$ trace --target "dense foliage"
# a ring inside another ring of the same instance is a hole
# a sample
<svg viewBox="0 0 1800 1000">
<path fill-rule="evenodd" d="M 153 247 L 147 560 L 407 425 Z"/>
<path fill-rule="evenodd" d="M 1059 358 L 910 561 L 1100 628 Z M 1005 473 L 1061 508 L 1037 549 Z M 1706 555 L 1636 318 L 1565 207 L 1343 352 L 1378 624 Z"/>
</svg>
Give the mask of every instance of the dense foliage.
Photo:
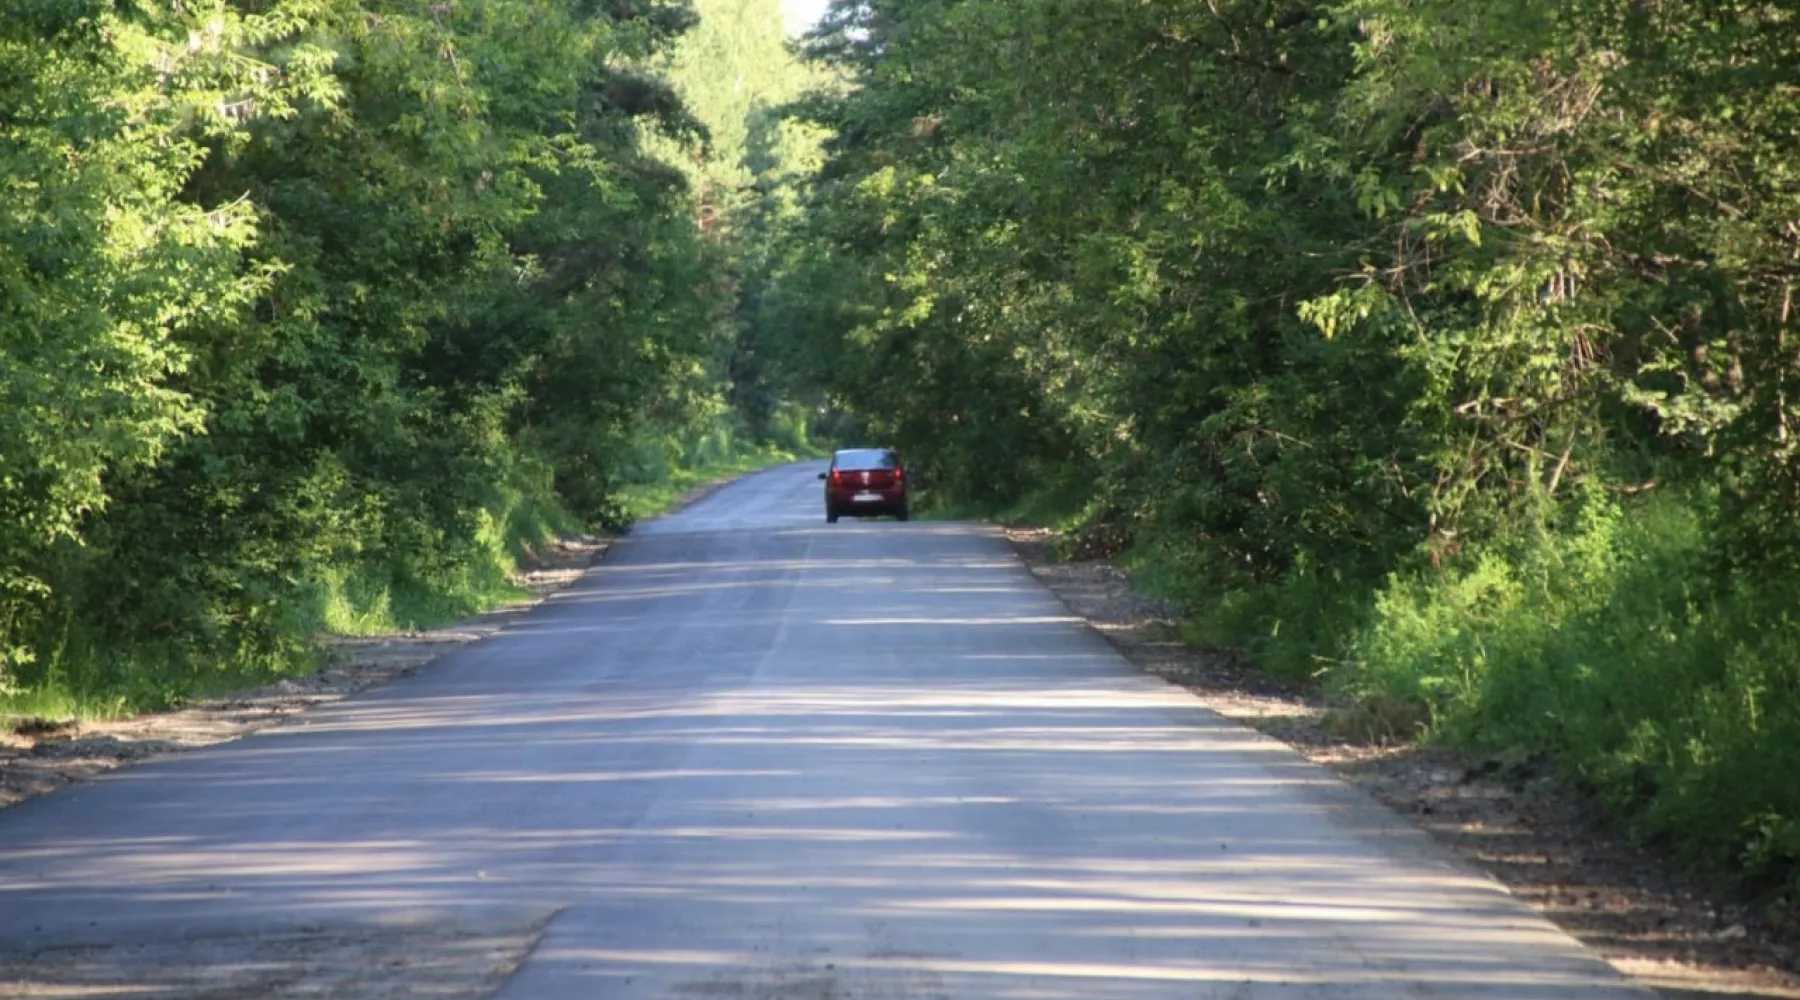
<svg viewBox="0 0 1800 1000">
<path fill-rule="evenodd" d="M 1550 754 L 1653 834 L 1756 876 L 1793 876 L 1800 857 L 1800 507 L 1800 355 L 1793 286 L 1800 269 L 1800 20 L 1789 5 L 1752 0 L 1693 5 L 1672 0 L 1143 0 L 844 0 L 808 44 L 851 85 L 798 110 L 833 133 L 804 218 L 791 224 L 754 305 L 757 337 L 907 452 L 940 498 L 958 504 L 1076 511 L 1083 538 L 1127 544 L 1140 571 L 1192 604 L 1198 639 L 1246 651 L 1270 669 L 1312 673 L 1382 709 L 1367 718 L 1424 720 L 1441 737 Z"/>
<path fill-rule="evenodd" d="M 461 0 L 432 4 L 361 0 L 0 0 L 0 565 L 0 687 L 154 703 L 233 677 L 304 663 L 314 631 L 431 620 L 504 592 L 511 558 L 553 530 L 618 522 L 620 485 L 641 468 L 644 445 L 718 417 L 731 341 L 728 252 L 702 229 L 683 173 L 646 152 L 647 136 L 697 146 L 706 131 L 653 69 L 696 18 L 687 3 L 620 0 Z"/>
<path fill-rule="evenodd" d="M 727 271 L 734 300 L 755 296 L 766 273 L 776 225 L 796 215 L 795 190 L 797 178 L 817 165 L 819 142 L 817 130 L 783 117 L 781 107 L 829 79 L 821 70 L 803 63 L 792 50 L 776 0 L 696 0 L 700 21 L 659 65 L 694 115 L 708 125 L 706 142 L 684 151 L 668 148 L 667 142 L 651 142 L 688 173 L 701 225 L 728 249 Z M 755 328 L 741 319 L 752 307 L 734 309 L 729 349 L 722 366 L 728 418 L 713 430 L 782 447 L 793 453 L 807 452 L 812 420 L 801 398 L 817 404 L 818 393 L 808 380 L 782 379 L 783 370 L 766 364 L 754 339 Z"/>
</svg>

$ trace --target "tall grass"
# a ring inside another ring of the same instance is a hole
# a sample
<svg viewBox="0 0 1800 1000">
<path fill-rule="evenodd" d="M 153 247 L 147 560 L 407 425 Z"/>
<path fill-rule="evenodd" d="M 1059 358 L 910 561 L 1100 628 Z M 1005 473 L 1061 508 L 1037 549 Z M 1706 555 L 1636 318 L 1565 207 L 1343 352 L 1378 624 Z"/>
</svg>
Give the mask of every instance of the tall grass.
<svg viewBox="0 0 1800 1000">
<path fill-rule="evenodd" d="M 0 725 L 17 718 L 40 718 L 60 721 L 117 718 L 138 712 L 179 706 L 190 700 L 312 671 L 320 662 L 312 644 L 292 635 L 279 642 L 240 647 L 227 655 L 195 656 L 191 647 L 155 638 L 125 647 L 102 643 L 79 633 L 42 660 L 27 664 L 14 688 L 0 694 Z"/>
<path fill-rule="evenodd" d="M 315 566 L 310 578 L 291 583 L 267 620 L 257 623 L 188 621 L 172 631 L 181 641 L 146 636 L 121 640 L 86 621 L 89 609 L 66 605 L 47 640 L 37 645 L 49 652 L 13 672 L 11 688 L 0 692 L 0 717 L 107 718 L 173 706 L 197 698 L 311 672 L 320 665 L 319 634 L 372 635 L 426 628 L 521 599 L 527 593 L 513 581 L 522 559 L 554 538 L 578 533 L 584 527 L 561 506 L 547 466 L 518 455 L 504 484 L 466 517 L 460 532 L 394 522 L 378 539 L 374 533 Z M 664 513 L 694 486 L 815 453 L 805 436 L 805 412 L 779 414 L 773 426 L 785 436 L 778 442 L 753 441 L 726 418 L 682 436 L 645 434 L 635 446 L 614 492 L 627 520 Z"/>
<path fill-rule="evenodd" d="M 1396 576 L 1376 597 L 1367 624 L 1351 633 L 1342 662 L 1329 673 L 1330 683 L 1358 697 L 1409 700 L 1429 709 L 1432 737 L 1463 746 L 1519 748 L 1553 755 L 1566 773 L 1595 789 L 1644 836 L 1667 841 L 1692 859 L 1771 884 L 1800 884 L 1800 663 L 1800 587 L 1780 573 L 1761 577 L 1738 571 L 1722 576 L 1707 554 L 1718 551 L 1709 535 L 1712 505 L 1706 497 L 1662 496 L 1627 507 L 1607 497 L 1587 497 L 1561 520 L 1499 544 L 1457 570 Z"/>
<path fill-rule="evenodd" d="M 1342 559 L 1325 568 L 1303 551 L 1284 572 L 1269 581 L 1251 581 L 1233 567 L 1220 565 L 1216 552 L 1177 535 L 1145 532 L 1119 560 L 1131 572 L 1135 586 L 1190 610 L 1180 629 L 1184 641 L 1193 646 L 1238 656 L 1266 673 L 1293 680 L 1310 680 L 1322 677 L 1336 660 L 1344 638 L 1366 622 L 1371 598 L 1365 582 L 1345 576 Z"/>
<path fill-rule="evenodd" d="M 471 517 L 466 537 L 422 536 L 415 545 L 347 550 L 286 591 L 267 622 L 186 621 L 167 638 L 152 635 L 123 641 L 88 622 L 89 608 L 62 606 L 56 636 L 38 645 L 48 653 L 17 672 L 14 689 L 0 693 L 0 718 L 107 718 L 175 706 L 191 700 L 312 672 L 322 663 L 316 639 L 321 634 L 370 635 L 426 628 L 519 599 L 526 593 L 512 579 L 525 551 L 580 528 L 551 492 L 547 469 L 521 461 L 512 480 Z"/>
<path fill-rule="evenodd" d="M 769 439 L 756 439 L 732 421 L 725 421 L 686 436 L 665 435 L 640 441 L 633 451 L 639 458 L 629 469 L 618 491 L 621 507 L 627 521 L 642 520 L 668 512 L 689 492 L 708 483 L 764 468 L 823 454 L 807 437 L 804 411 L 778 410 Z"/>
<path fill-rule="evenodd" d="M 1327 571 L 1303 553 L 1276 579 L 1251 582 L 1207 560 L 1206 548 L 1180 536 L 1143 531 L 1122 559 L 1139 587 L 1190 609 L 1183 636 L 1194 645 L 1237 652 L 1269 673 L 1311 677 L 1352 703 L 1420 728 L 1404 735 L 1480 750 L 1508 750 L 1553 758 L 1567 778 L 1593 791 L 1642 838 L 1666 843 L 1694 862 L 1800 898 L 1800 661 L 1800 582 L 1777 567 L 1722 569 L 1716 500 L 1706 493 L 1664 494 L 1627 501 L 1601 492 L 1540 507 L 1517 531 L 1433 568 L 1418 568 L 1375 581 Z"/>
</svg>

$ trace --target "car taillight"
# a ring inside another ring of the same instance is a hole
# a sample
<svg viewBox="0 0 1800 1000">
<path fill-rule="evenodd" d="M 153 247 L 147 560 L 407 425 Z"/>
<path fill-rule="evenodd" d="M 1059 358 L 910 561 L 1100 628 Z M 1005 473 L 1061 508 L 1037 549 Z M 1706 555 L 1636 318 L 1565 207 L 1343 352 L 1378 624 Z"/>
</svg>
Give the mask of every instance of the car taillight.
<svg viewBox="0 0 1800 1000">
<path fill-rule="evenodd" d="M 897 484 L 903 482 L 904 478 L 904 473 L 903 469 L 897 467 L 892 471 L 893 481 Z"/>
<path fill-rule="evenodd" d="M 830 481 L 833 486 L 840 486 L 842 481 L 842 475 L 840 470 L 834 469 L 830 473 Z"/>
</svg>

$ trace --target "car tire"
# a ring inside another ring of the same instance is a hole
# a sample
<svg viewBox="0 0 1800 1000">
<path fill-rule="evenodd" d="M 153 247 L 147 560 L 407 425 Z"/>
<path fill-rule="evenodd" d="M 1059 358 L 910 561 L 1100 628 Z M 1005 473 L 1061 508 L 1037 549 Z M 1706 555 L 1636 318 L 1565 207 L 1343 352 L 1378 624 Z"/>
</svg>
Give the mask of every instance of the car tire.
<svg viewBox="0 0 1800 1000">
<path fill-rule="evenodd" d="M 909 520 L 909 511 L 906 506 L 902 506 L 895 511 L 895 516 L 898 521 L 904 522 Z"/>
<path fill-rule="evenodd" d="M 828 507 L 826 511 L 826 522 L 833 524 L 838 523 L 840 514 L 834 509 Z"/>
</svg>

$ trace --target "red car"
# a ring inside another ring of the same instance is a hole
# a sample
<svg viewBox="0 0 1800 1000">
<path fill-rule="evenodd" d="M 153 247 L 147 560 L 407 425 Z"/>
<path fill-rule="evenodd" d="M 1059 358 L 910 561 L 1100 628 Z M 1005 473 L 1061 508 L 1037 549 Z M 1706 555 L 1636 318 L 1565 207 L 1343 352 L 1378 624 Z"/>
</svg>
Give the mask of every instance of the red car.
<svg viewBox="0 0 1800 1000">
<path fill-rule="evenodd" d="M 829 472 L 819 474 L 825 482 L 825 510 L 827 523 L 836 523 L 840 516 L 871 516 L 889 514 L 904 522 L 909 516 L 905 470 L 897 454 L 892 449 L 842 449 L 834 454 Z"/>
</svg>

